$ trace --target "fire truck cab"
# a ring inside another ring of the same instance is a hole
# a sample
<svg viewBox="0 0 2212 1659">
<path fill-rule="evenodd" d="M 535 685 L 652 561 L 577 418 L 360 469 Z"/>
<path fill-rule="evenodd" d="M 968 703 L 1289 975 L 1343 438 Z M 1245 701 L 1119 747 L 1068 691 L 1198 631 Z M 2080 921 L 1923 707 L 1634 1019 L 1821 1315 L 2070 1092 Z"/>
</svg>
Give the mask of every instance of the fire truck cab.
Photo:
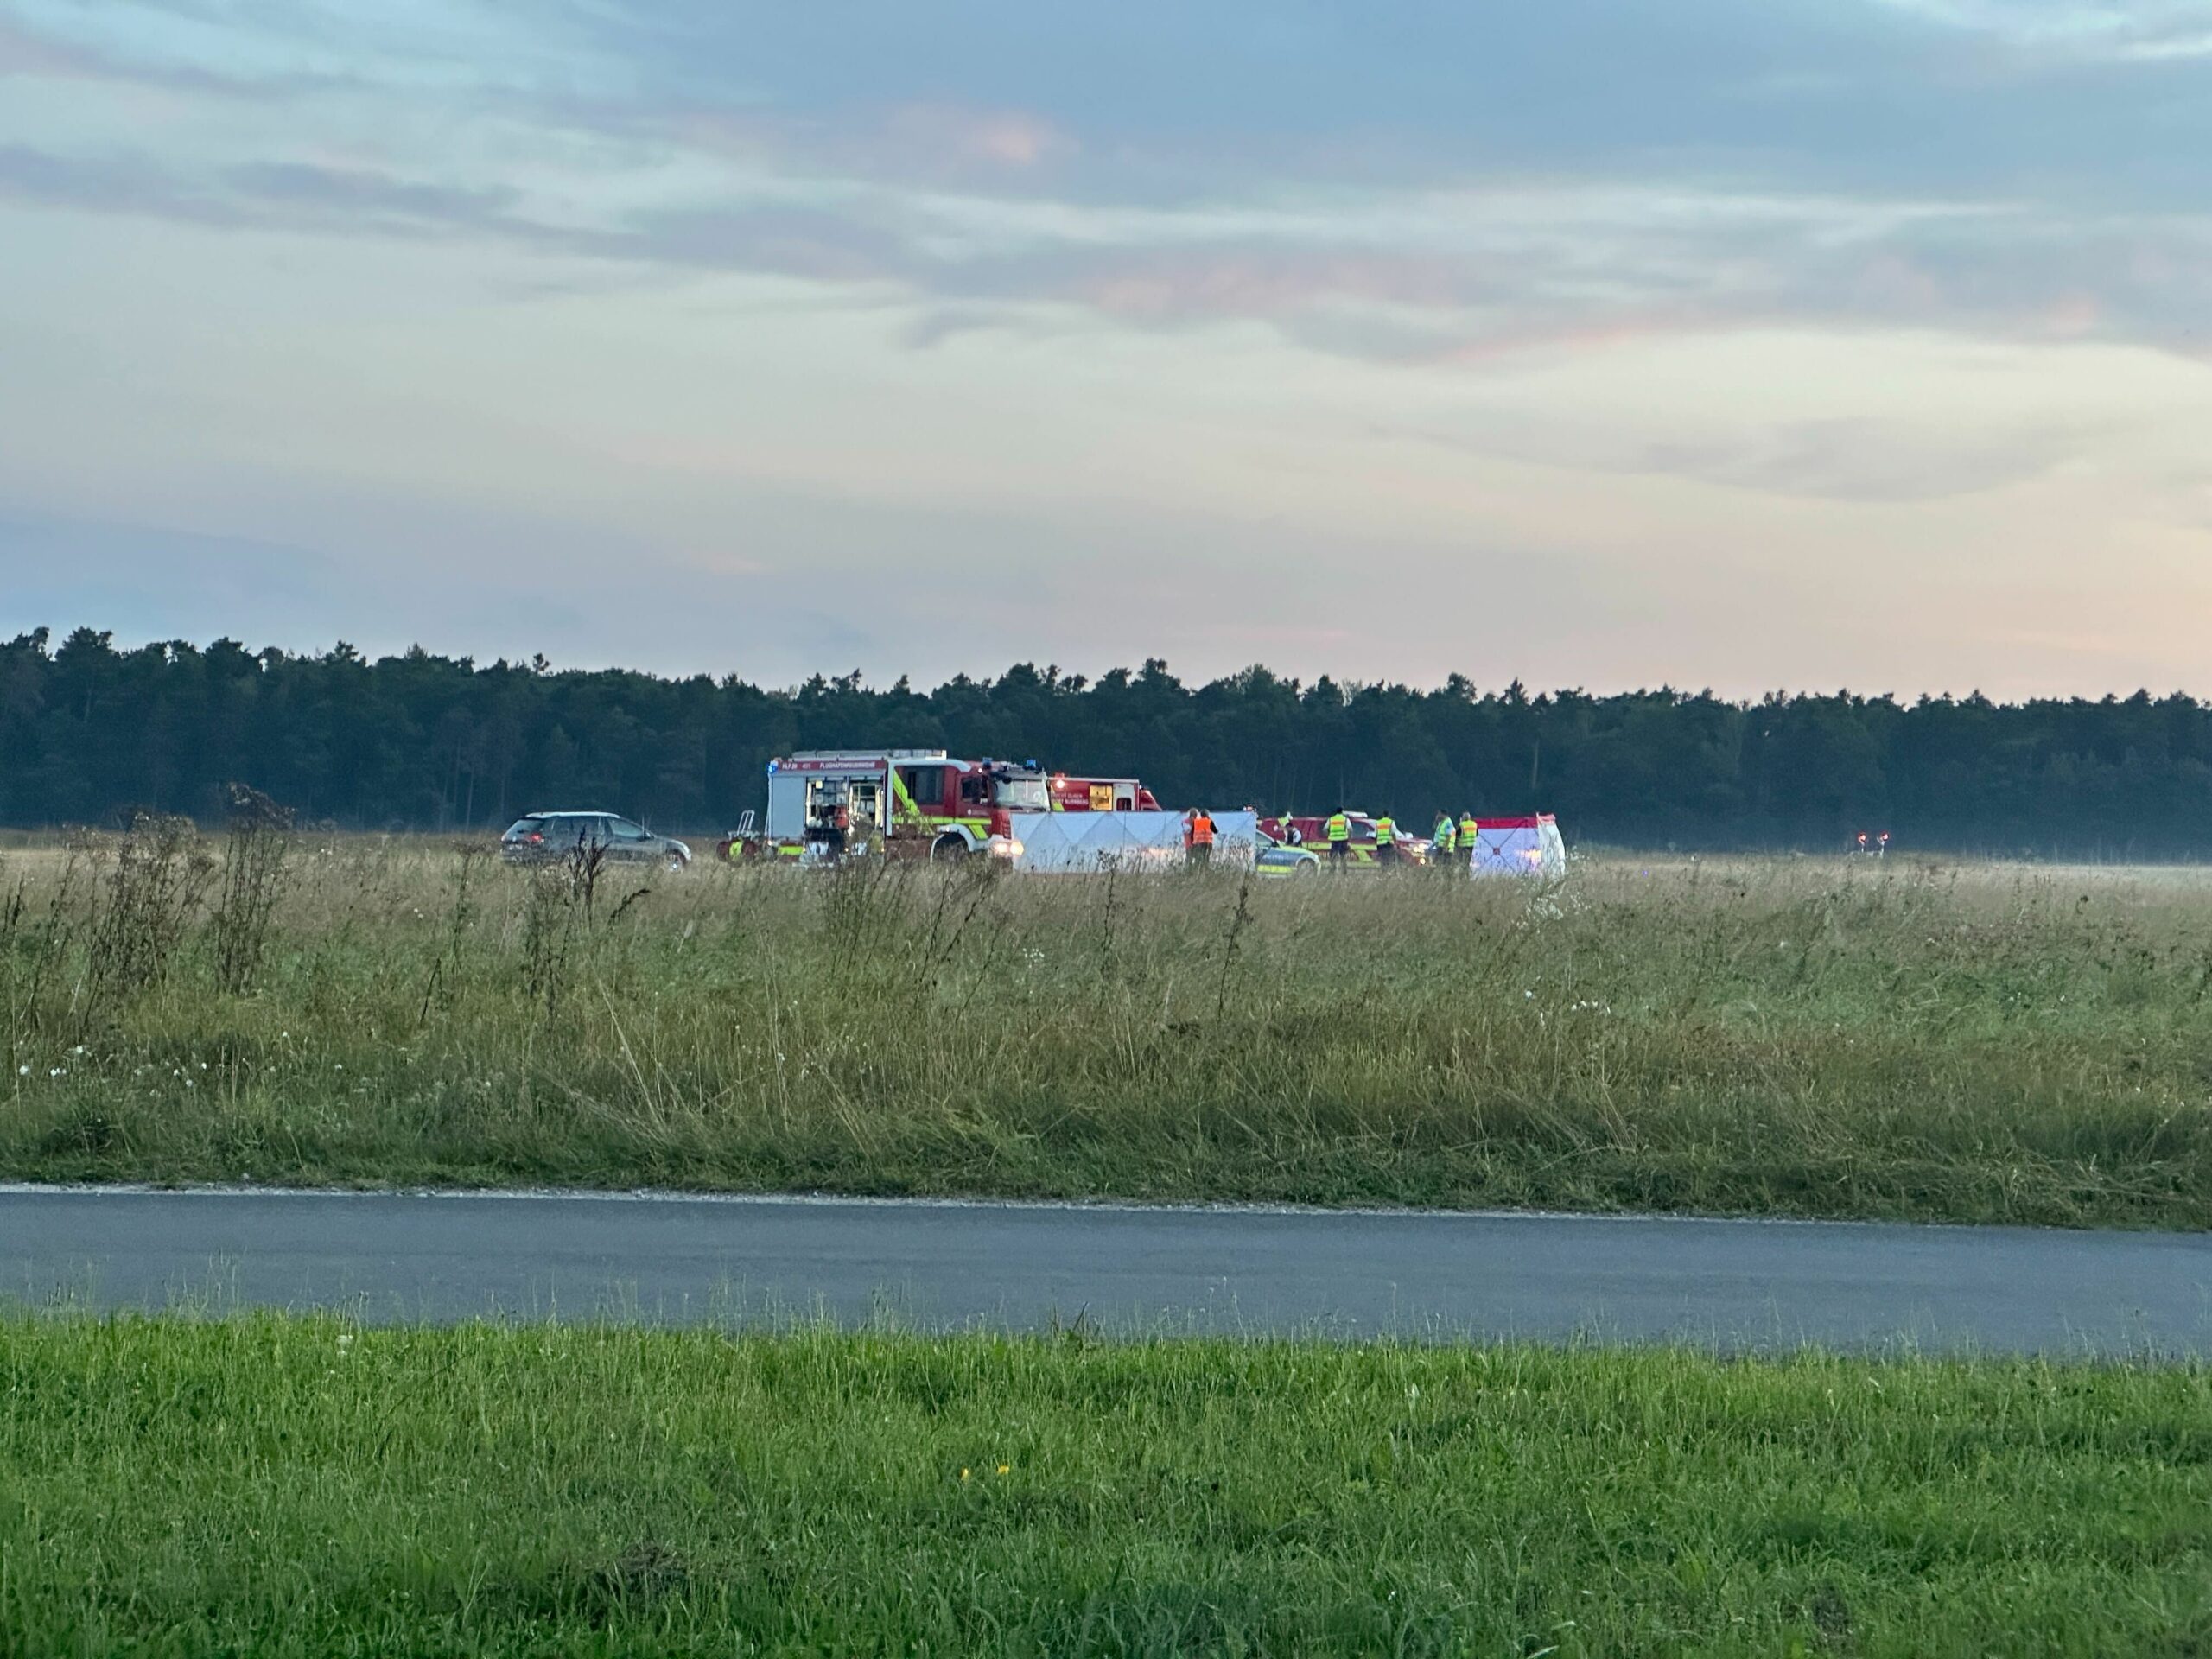
<svg viewBox="0 0 2212 1659">
<path fill-rule="evenodd" d="M 1046 780 L 1033 763 L 957 760 L 941 749 L 879 749 L 800 752 L 768 764 L 768 804 L 763 832 L 756 838 L 734 836 L 726 845 L 726 856 L 760 855 L 809 859 L 872 855 L 946 860 L 979 853 L 1009 857 L 1020 852 L 1010 834 L 1009 814 L 1050 810 Z"/>
</svg>

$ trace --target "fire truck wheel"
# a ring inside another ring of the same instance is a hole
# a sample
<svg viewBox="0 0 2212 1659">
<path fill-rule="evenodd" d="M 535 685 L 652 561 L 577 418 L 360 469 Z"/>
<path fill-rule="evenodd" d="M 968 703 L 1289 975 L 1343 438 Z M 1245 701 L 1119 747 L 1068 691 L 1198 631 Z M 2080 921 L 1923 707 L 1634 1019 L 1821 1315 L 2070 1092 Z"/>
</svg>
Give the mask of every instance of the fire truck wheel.
<svg viewBox="0 0 2212 1659">
<path fill-rule="evenodd" d="M 931 855 L 932 861 L 957 861 L 965 857 L 970 849 L 961 836 L 948 833 L 937 838 L 931 846 Z"/>
</svg>

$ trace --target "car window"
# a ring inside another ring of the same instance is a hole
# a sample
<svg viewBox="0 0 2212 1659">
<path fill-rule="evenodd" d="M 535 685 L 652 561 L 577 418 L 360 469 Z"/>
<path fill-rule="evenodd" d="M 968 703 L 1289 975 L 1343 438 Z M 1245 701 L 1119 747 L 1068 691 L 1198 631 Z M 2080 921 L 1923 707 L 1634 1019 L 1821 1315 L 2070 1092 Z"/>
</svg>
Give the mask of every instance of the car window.
<svg viewBox="0 0 2212 1659">
<path fill-rule="evenodd" d="M 611 821 L 610 826 L 613 836 L 619 840 L 637 841 L 648 838 L 648 832 L 639 826 L 626 820 L 615 819 Z"/>
<path fill-rule="evenodd" d="M 524 817 L 517 821 L 505 834 L 510 837 L 524 836 L 534 833 L 543 833 L 546 826 L 545 819 L 537 817 Z"/>
</svg>

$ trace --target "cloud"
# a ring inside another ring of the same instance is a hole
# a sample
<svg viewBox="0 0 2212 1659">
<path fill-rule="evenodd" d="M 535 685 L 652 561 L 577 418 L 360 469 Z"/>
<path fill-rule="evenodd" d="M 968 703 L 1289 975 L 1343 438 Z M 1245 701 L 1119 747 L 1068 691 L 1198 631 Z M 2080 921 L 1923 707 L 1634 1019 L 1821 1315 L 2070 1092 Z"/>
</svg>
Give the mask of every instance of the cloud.
<svg viewBox="0 0 2212 1659">
<path fill-rule="evenodd" d="M 1758 432 L 1735 444 L 1682 441 L 1648 442 L 1633 458 L 1638 469 L 1671 473 L 1764 493 L 1852 502 L 1911 503 L 1945 499 L 2017 484 L 2042 476 L 2094 445 L 2099 436 L 2077 430 L 1993 429 L 1934 436 L 1923 424 L 1865 419 L 1786 423 Z"/>
<path fill-rule="evenodd" d="M 944 158 L 957 162 L 980 162 L 1000 168 L 1032 168 L 1074 147 L 1071 138 L 1055 124 L 1033 112 L 1015 109 L 986 110 L 947 104 L 919 103 L 896 106 L 887 112 L 880 125 L 884 140 L 903 156 Z"/>
<path fill-rule="evenodd" d="M 496 240 L 549 256 L 645 271 L 768 276 L 847 287 L 909 309 L 906 340 L 922 346 L 994 327 L 1033 330 L 1047 313 L 1151 331 L 1256 321 L 1316 352 L 1408 364 L 1481 365 L 1516 353 L 1585 350 L 1657 334 L 1796 322 L 1819 327 L 1942 328 L 2007 340 L 2124 340 L 2202 356 L 2212 305 L 2212 217 L 2038 212 L 2020 204 L 1775 195 L 1575 181 L 1438 192 L 1370 193 L 1355 203 L 1300 202 L 1238 211 L 1100 208 L 854 183 L 832 193 L 726 178 L 671 201 L 609 202 L 560 219 L 543 199 L 512 184 L 428 179 L 362 164 L 262 160 L 184 174 L 141 155 L 78 157 L 0 143 L 0 194 L 54 207 L 173 218 L 196 224 L 334 233 Z"/>
<path fill-rule="evenodd" d="M 221 200 L 201 193 L 163 170 L 138 161 L 69 157 L 21 144 L 0 144 L 0 198 L 84 211 L 151 215 L 206 224 L 236 223 L 236 213 Z"/>
<path fill-rule="evenodd" d="M 1593 420 L 1565 421 L 1517 411 L 1510 418 L 1493 413 L 1468 415 L 1451 431 L 1383 429 L 1376 436 L 1409 439 L 1470 454 L 1524 461 L 1554 468 L 1622 475 L 1657 474 L 1777 497 L 1858 505 L 1898 505 L 1942 501 L 2030 482 L 2110 444 L 2112 431 L 2083 422 L 1999 423 L 1968 429 L 1946 429 L 1923 421 L 1863 417 L 1735 423 L 1733 429 L 1660 436 Z"/>
<path fill-rule="evenodd" d="M 370 168 L 281 163 L 242 165 L 200 179 L 180 175 L 141 156 L 74 159 L 22 145 L 0 145 L 0 200 L 10 198 L 51 207 L 160 218 L 207 226 L 388 235 L 463 232 L 543 241 L 555 233 L 510 214 L 517 194 L 503 188 L 454 188 L 400 177 Z"/>
<path fill-rule="evenodd" d="M 1260 321 L 1310 349 L 1393 360 L 1462 364 L 1672 330 L 1796 318 L 1821 327 L 1912 324 L 2014 338 L 2102 337 L 2200 351 L 2212 217 L 2198 157 L 2212 151 L 2212 66 L 2192 49 L 2211 30 L 2203 5 L 1890 0 L 1820 8 L 1727 0 L 1647 9 L 1619 0 L 1562 0 L 1543 10 L 1408 7 L 1355 19 L 1318 0 L 1207 11 L 1150 0 L 1046 21 L 1016 0 L 977 0 L 952 15 L 892 11 L 861 37 L 824 9 L 664 8 L 632 0 L 463 0 L 434 11 L 171 2 L 49 13 L 42 28 L 0 22 L 0 71 L 151 81 L 232 101 L 239 89 L 286 86 L 302 100 L 260 124 L 232 114 L 154 159 L 1 128 L 0 189 L 51 206 L 329 233 L 496 238 L 546 256 L 660 272 L 756 275 L 861 288 L 912 310 L 907 338 L 925 344 L 987 327 L 1033 328 L 1043 308 L 1132 330 Z"/>
<path fill-rule="evenodd" d="M 363 168 L 341 168 L 299 162 L 257 162 L 227 168 L 223 178 L 240 199 L 274 212 L 295 211 L 341 220 L 442 224 L 478 228 L 496 227 L 507 221 L 519 193 L 508 187 L 455 188 L 423 182 Z"/>
<path fill-rule="evenodd" d="M 156 60 L 79 38 L 28 29 L 0 14 L 0 80 L 59 80 L 167 92 L 184 97 L 222 100 L 264 100 L 327 92 L 348 84 L 346 77 L 300 71 L 247 74 L 188 62 Z"/>
</svg>

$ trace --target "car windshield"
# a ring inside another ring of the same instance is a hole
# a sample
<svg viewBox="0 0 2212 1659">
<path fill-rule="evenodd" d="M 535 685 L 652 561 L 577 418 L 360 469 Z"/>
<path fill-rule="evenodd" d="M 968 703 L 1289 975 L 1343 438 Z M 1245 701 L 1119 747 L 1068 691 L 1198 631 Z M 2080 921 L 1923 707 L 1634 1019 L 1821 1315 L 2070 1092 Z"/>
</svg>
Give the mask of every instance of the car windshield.
<svg viewBox="0 0 2212 1659">
<path fill-rule="evenodd" d="M 516 822 L 505 833 L 506 838 L 521 838 L 533 833 L 542 833 L 545 827 L 545 820 L 536 817 L 524 817 Z"/>
<path fill-rule="evenodd" d="M 1043 811 L 1050 809 L 1046 782 L 1042 777 L 1031 778 L 1001 778 L 997 780 L 995 798 L 997 804 L 1013 810 Z"/>
</svg>

